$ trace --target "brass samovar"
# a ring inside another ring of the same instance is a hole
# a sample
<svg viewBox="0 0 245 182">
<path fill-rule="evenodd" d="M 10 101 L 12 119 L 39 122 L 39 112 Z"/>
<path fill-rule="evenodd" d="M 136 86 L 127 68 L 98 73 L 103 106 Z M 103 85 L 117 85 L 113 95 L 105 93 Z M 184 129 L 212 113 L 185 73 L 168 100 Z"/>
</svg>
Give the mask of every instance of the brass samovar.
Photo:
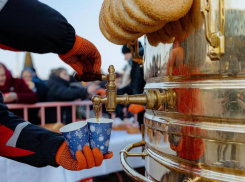
<svg viewBox="0 0 245 182">
<path fill-rule="evenodd" d="M 194 31 L 188 34 L 182 39 L 176 38 L 172 44 L 160 44 L 156 47 L 151 46 L 145 37 L 145 53 L 143 61 L 144 76 L 146 81 L 145 91 L 143 95 L 129 96 L 116 96 L 116 91 L 114 83 L 114 69 L 112 65 L 109 69 L 107 92 L 106 97 L 102 98 L 98 97 L 94 98 L 95 109 L 98 113 L 100 103 L 105 103 L 108 111 L 113 112 L 117 104 L 127 104 L 132 103 L 146 105 L 146 110 L 144 124 L 143 141 L 128 146 L 120 153 L 121 163 L 126 173 L 136 181 L 149 182 L 147 181 L 178 182 L 221 181 L 233 182 L 245 181 L 245 0 L 193 0 L 199 1 L 202 18 L 199 26 L 195 27 Z M 129 166 L 126 160 L 127 157 L 141 157 L 145 159 L 145 177 L 139 174 Z M 130 150 L 135 147 L 142 147 L 142 153 L 131 153 Z"/>
</svg>

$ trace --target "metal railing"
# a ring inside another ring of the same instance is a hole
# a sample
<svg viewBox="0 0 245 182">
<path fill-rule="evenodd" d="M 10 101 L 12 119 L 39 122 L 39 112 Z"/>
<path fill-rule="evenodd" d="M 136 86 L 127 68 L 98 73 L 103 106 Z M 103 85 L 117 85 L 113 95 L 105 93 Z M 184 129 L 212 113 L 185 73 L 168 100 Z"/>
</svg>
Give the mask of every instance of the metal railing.
<svg viewBox="0 0 245 182">
<path fill-rule="evenodd" d="M 18 109 L 22 109 L 23 111 L 23 119 L 27 121 L 28 121 L 28 109 L 39 108 L 40 108 L 40 112 L 41 124 L 43 127 L 45 124 L 45 108 L 56 108 L 57 120 L 57 122 L 61 123 L 61 107 L 71 107 L 72 109 L 72 122 L 75 122 L 76 120 L 76 106 L 86 106 L 86 117 L 87 119 L 90 118 L 90 106 L 92 106 L 94 104 L 90 101 L 70 101 L 68 102 L 42 102 L 34 104 L 7 104 L 7 107 L 11 110 Z M 115 119 L 115 113 L 112 113 L 111 115 L 111 119 Z M 137 120 L 137 114 L 135 114 L 134 117 L 135 123 Z M 100 109 L 100 116 L 102 116 L 102 109 Z M 124 109 L 124 113 L 128 111 Z"/>
<path fill-rule="evenodd" d="M 72 101 L 70 102 L 47 102 L 32 104 L 7 104 L 7 105 L 10 110 L 13 109 L 22 109 L 23 111 L 23 119 L 27 121 L 28 121 L 28 109 L 36 108 L 40 108 L 41 115 L 41 124 L 42 126 L 45 125 L 45 108 L 56 108 L 57 110 L 57 122 L 61 122 L 61 107 L 71 107 L 72 109 L 72 122 L 75 122 L 76 120 L 76 106 L 86 106 L 86 118 L 89 118 L 90 106 L 93 105 L 91 101 Z"/>
</svg>

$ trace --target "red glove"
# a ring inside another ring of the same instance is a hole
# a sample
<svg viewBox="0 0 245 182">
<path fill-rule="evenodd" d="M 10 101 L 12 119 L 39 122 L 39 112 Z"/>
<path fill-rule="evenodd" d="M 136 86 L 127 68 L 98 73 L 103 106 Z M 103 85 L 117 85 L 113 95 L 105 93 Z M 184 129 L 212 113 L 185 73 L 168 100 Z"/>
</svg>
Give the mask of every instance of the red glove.
<svg viewBox="0 0 245 182">
<path fill-rule="evenodd" d="M 72 67 L 78 74 L 78 75 L 82 75 L 84 71 L 85 72 L 90 72 L 96 74 L 100 74 L 101 72 L 101 57 L 99 52 L 96 47 L 92 43 L 85 39 L 76 35 L 76 39 L 73 47 L 69 52 L 64 55 L 59 55 L 60 59 L 61 59 L 66 63 Z"/>
<path fill-rule="evenodd" d="M 100 166 L 102 163 L 104 158 L 105 159 L 109 159 L 113 157 L 113 153 L 111 152 L 110 152 L 107 154 L 103 155 L 101 151 L 97 148 L 94 148 L 92 151 L 89 146 L 85 145 L 83 148 L 83 152 L 82 152 L 78 150 L 76 153 L 76 159 L 78 160 L 74 160 L 68 146 L 67 145 L 65 141 L 64 141 L 58 150 L 55 157 L 56 161 L 56 163 L 60 165 L 66 169 L 70 170 L 77 171 L 84 169 L 88 169 L 96 166 Z"/>
<path fill-rule="evenodd" d="M 128 111 L 134 114 L 137 114 L 144 111 L 145 110 L 143 106 L 134 104 L 131 104 L 128 109 Z"/>
</svg>

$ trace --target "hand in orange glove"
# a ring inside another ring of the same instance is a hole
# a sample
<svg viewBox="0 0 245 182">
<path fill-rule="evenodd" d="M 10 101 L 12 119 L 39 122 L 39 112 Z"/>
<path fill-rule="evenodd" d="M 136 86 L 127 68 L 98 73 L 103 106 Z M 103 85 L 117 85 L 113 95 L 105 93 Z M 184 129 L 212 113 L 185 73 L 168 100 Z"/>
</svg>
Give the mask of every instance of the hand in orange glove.
<svg viewBox="0 0 245 182">
<path fill-rule="evenodd" d="M 83 38 L 76 35 L 75 43 L 74 43 L 73 47 L 69 52 L 64 55 L 59 55 L 60 59 L 61 59 L 66 63 L 72 67 L 78 74 L 78 75 L 82 75 L 84 71 L 85 72 L 88 72 L 96 74 L 100 74 L 101 72 L 100 67 L 101 69 L 101 57 L 99 52 L 95 46 L 94 44 L 93 44 L 89 41 Z"/>
<path fill-rule="evenodd" d="M 134 104 L 131 104 L 128 109 L 128 111 L 134 114 L 137 114 L 144 111 L 145 110 L 143 106 Z"/>
<path fill-rule="evenodd" d="M 103 155 L 101 151 L 97 148 L 93 148 L 93 150 L 91 150 L 89 146 L 85 145 L 83 148 L 83 152 L 79 151 L 76 152 L 76 159 L 78 160 L 74 160 L 68 146 L 67 145 L 65 141 L 64 141 L 57 151 L 55 158 L 56 159 L 56 163 L 68 170 L 77 171 L 84 169 L 88 169 L 96 166 L 100 166 L 102 163 L 104 158 L 105 159 L 109 159 L 113 157 L 113 153 L 112 152 L 108 152 L 108 154 Z"/>
<path fill-rule="evenodd" d="M 97 94 L 102 97 L 103 97 L 107 94 L 106 93 L 105 89 L 101 88 L 100 89 L 96 91 L 96 95 Z"/>
</svg>

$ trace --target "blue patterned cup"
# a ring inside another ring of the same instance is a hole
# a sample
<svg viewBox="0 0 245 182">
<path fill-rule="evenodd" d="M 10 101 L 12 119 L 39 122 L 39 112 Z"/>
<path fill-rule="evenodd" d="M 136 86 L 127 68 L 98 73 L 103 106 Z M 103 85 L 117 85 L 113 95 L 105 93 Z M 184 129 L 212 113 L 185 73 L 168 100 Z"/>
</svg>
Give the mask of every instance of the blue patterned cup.
<svg viewBox="0 0 245 182">
<path fill-rule="evenodd" d="M 98 123 L 95 118 L 90 118 L 92 119 L 87 119 L 89 131 L 89 137 L 91 150 L 92 149 L 96 147 L 104 154 L 108 153 L 110 138 L 112 128 L 112 124 L 113 120 L 112 119 L 100 118 Z"/>
<path fill-rule="evenodd" d="M 85 121 L 80 121 L 72 123 L 71 123 L 61 128 L 60 131 L 64 137 L 72 155 L 75 160 L 76 160 L 75 154 L 78 150 L 82 151 L 84 146 L 87 145 L 89 146 L 89 137 L 88 133 L 87 122 Z"/>
</svg>

